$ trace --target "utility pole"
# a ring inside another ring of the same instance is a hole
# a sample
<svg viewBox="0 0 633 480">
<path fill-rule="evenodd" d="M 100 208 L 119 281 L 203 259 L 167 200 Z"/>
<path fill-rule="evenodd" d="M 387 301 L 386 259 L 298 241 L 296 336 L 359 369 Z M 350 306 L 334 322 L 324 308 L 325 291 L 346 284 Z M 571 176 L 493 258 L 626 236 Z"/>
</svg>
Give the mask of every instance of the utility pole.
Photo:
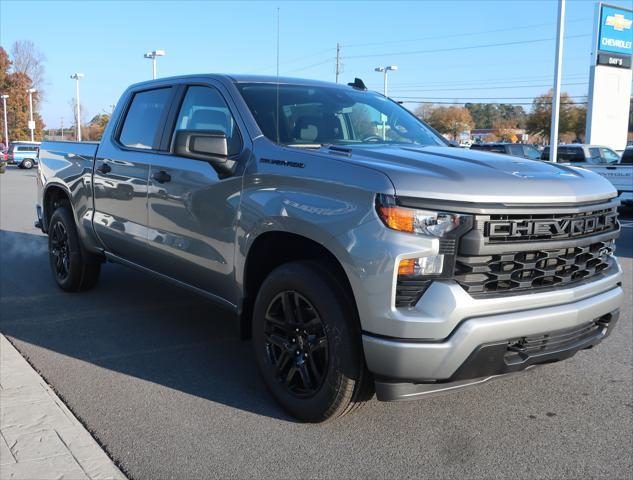
<svg viewBox="0 0 633 480">
<path fill-rule="evenodd" d="M 9 147 L 8 131 L 7 114 L 7 100 L 9 97 L 9 95 L 4 94 L 0 96 L 3 102 L 4 122 L 4 142 L 6 146 L 7 151 Z"/>
<path fill-rule="evenodd" d="M 339 81 L 340 69 L 341 65 L 340 60 L 341 60 L 340 55 L 341 45 L 337 41 L 336 50 L 336 83 L 340 82 Z"/>
<path fill-rule="evenodd" d="M 556 43 L 555 70 L 554 79 L 554 88 L 552 102 L 551 129 L 550 136 L 550 153 L 549 155 L 550 161 L 557 162 L 557 152 L 559 124 L 560 102 L 560 93 L 562 70 L 563 42 L 564 30 L 565 8 L 565 0 L 558 0 L 558 21 Z"/>
</svg>

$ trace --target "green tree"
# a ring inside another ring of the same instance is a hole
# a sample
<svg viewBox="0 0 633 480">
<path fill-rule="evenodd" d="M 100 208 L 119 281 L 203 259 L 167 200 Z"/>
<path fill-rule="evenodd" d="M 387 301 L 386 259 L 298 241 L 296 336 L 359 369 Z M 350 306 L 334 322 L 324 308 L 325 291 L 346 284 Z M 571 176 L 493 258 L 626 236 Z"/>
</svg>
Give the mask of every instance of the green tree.
<svg viewBox="0 0 633 480">
<path fill-rule="evenodd" d="M 553 91 L 550 89 L 548 92 L 537 97 L 533 100 L 532 109 L 527 117 L 526 126 L 528 133 L 535 135 L 540 135 L 544 137 L 549 141 L 551 124 Z M 575 110 L 576 106 L 567 93 L 563 92 L 560 99 L 559 126 L 558 124 L 559 134 L 573 133 L 576 127 L 577 113 Z"/>
</svg>

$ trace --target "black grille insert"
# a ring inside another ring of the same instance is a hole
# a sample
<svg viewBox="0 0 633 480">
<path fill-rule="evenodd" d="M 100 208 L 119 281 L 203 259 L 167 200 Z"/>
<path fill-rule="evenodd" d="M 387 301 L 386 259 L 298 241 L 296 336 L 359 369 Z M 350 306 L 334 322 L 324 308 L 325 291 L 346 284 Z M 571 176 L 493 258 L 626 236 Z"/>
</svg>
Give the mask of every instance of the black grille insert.
<svg viewBox="0 0 633 480">
<path fill-rule="evenodd" d="M 478 295 L 535 289 L 568 284 L 588 278 L 608 268 L 610 264 L 610 256 L 613 252 L 613 241 L 595 243 L 579 247 L 572 247 L 550 250 L 541 250 L 522 252 L 513 252 L 480 256 L 457 256 L 455 272 L 455 279 L 469 294 Z"/>
</svg>

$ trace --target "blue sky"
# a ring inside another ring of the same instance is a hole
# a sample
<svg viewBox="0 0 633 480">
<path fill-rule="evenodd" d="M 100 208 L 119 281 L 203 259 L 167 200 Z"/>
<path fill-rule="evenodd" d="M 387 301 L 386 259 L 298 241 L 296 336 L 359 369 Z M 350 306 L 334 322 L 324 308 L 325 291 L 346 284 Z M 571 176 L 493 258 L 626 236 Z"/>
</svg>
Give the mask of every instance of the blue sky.
<svg viewBox="0 0 633 480">
<path fill-rule="evenodd" d="M 373 71 L 374 66 L 396 64 L 400 69 L 389 76 L 389 95 L 398 99 L 411 98 L 441 102 L 464 100 L 530 102 L 530 98 L 549 89 L 553 76 L 557 5 L 556 0 L 436 1 L 267 2 L 155 1 L 27 1 L 0 0 L 0 43 L 7 51 L 15 40 L 31 39 L 46 56 L 46 100 L 39 108 L 48 127 L 58 127 L 62 116 L 67 126 L 73 118 L 69 102 L 74 95 L 74 83 L 68 76 L 76 71 L 86 74 L 81 86 L 82 102 L 89 116 L 108 110 L 128 84 L 151 78 L 151 62 L 143 58 L 144 51 L 163 48 L 167 55 L 158 61 L 158 76 L 211 72 L 275 74 L 276 12 L 280 8 L 280 74 L 334 81 L 335 47 L 340 42 L 344 67 L 341 80 L 346 82 L 361 76 L 370 89 L 382 91 L 382 76 Z M 568 0 L 563 74 L 564 90 L 575 96 L 586 95 L 595 6 L 594 0 Z M 607 3 L 631 8 L 631 0 L 611 0 Z M 487 46 L 502 43 L 513 45 Z"/>
</svg>

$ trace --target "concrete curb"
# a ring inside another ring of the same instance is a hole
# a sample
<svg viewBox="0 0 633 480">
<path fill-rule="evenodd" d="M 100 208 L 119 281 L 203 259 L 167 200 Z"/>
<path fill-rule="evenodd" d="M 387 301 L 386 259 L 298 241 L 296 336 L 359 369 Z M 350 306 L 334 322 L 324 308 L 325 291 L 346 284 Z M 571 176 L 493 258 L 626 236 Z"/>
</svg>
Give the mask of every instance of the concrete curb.
<svg viewBox="0 0 633 480">
<path fill-rule="evenodd" d="M 126 478 L 82 425 L 45 382 L 5 337 L 0 333 L 0 479 L 52 479 L 56 478 L 73 479 L 108 479 L 125 480 Z"/>
</svg>

